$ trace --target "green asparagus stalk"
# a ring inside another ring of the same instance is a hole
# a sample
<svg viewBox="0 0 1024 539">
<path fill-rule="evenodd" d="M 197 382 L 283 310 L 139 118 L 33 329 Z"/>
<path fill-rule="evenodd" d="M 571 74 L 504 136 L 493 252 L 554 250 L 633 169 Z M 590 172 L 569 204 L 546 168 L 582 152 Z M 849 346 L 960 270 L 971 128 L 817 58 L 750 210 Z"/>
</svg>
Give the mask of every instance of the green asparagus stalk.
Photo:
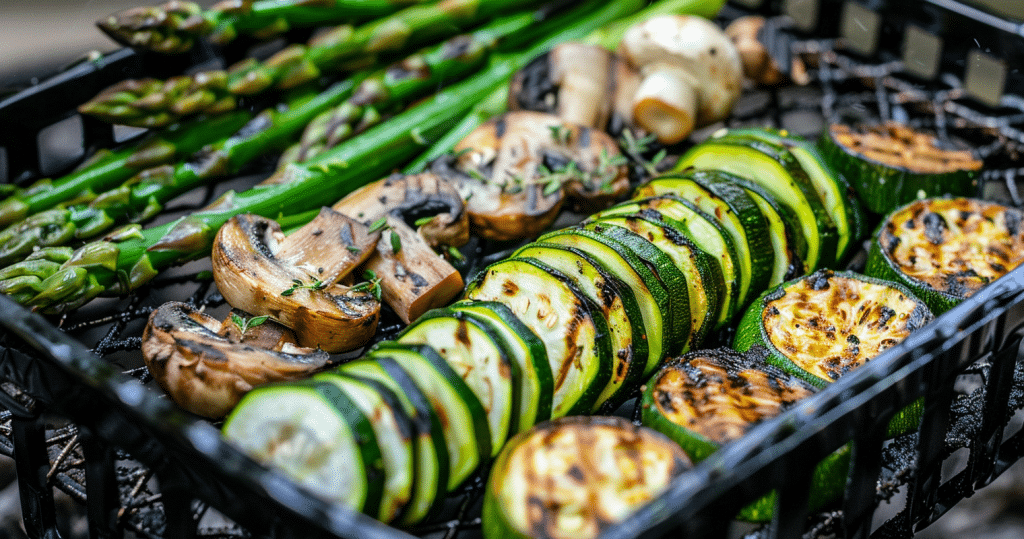
<svg viewBox="0 0 1024 539">
<path fill-rule="evenodd" d="M 218 45 L 226 45 L 240 35 L 252 36 L 258 39 L 268 39 L 282 34 L 293 28 L 298 28 L 364 22 L 389 15 L 410 4 L 426 2 L 425 0 L 229 0 L 221 2 L 204 11 L 198 3 L 173 0 L 157 6 L 137 7 L 123 10 L 97 22 L 97 26 L 110 37 L 125 46 L 167 54 L 179 54 L 189 51 L 199 39 L 205 38 Z"/>
<path fill-rule="evenodd" d="M 435 160 L 445 154 L 450 152 L 455 145 L 475 129 L 491 118 L 506 111 L 509 91 L 508 86 L 501 86 L 489 96 L 477 104 L 456 126 L 441 138 L 429 149 L 418 157 L 405 168 L 404 172 L 408 174 L 414 174 L 422 172 Z"/>
<path fill-rule="evenodd" d="M 583 38 L 594 29 L 642 8 L 643 0 L 591 0 L 580 7 L 577 20 L 557 34 L 548 37 L 526 51 L 495 57 L 487 68 L 474 76 L 439 92 L 429 99 L 302 165 L 290 165 L 282 172 L 282 181 L 262 184 L 242 193 L 227 193 L 213 209 L 152 228 L 127 227 L 113 237 L 83 245 L 58 267 L 36 272 L 24 266 L 32 261 L 15 264 L 0 271 L 0 291 L 41 312 L 57 313 L 75 309 L 101 294 L 123 294 L 148 282 L 164 268 L 207 255 L 216 231 L 230 218 L 243 212 L 271 217 L 296 213 L 332 203 L 358 187 L 397 168 L 444 135 L 477 103 L 508 82 L 512 74 L 529 60 L 558 42 Z"/>
<path fill-rule="evenodd" d="M 305 45 L 295 44 L 287 47 L 263 62 L 250 58 L 224 70 L 205 71 L 196 74 L 174 77 L 165 81 L 150 79 L 124 81 L 105 90 L 78 109 L 82 113 L 115 123 L 145 127 L 161 126 L 184 116 L 201 113 L 213 114 L 234 108 L 238 96 L 256 95 L 267 91 L 289 89 L 316 79 L 325 71 L 360 68 L 376 61 L 377 55 L 395 52 L 432 42 L 489 20 L 500 14 L 540 4 L 540 0 L 441 0 L 430 4 L 414 5 L 388 16 L 355 28 L 344 24 L 318 36 Z"/>
<path fill-rule="evenodd" d="M 178 157 L 192 154 L 207 144 L 238 130 L 252 115 L 240 111 L 214 118 L 200 118 L 175 126 L 149 137 L 138 145 L 131 145 L 117 150 L 101 152 L 85 166 L 57 180 L 44 179 L 23 190 L 16 191 L 0 202 L 0 226 L 6 226 L 19 221 L 28 216 L 74 199 L 86 200 L 123 182 L 139 171 L 172 161 Z"/>
<path fill-rule="evenodd" d="M 519 34 L 536 22 L 547 13 L 526 12 L 499 19 L 469 34 L 458 36 L 371 74 L 355 86 L 357 78 L 336 85 L 322 95 L 265 111 L 240 132 L 219 142 L 209 145 L 196 155 L 173 166 L 168 165 L 146 170 L 119 187 L 95 197 L 85 203 L 52 209 L 11 225 L 0 233 L 0 265 L 12 264 L 36 248 L 64 245 L 71 241 L 92 238 L 130 220 L 143 221 L 159 213 L 166 202 L 194 187 L 216 178 L 236 174 L 247 164 L 259 156 L 279 151 L 305 126 L 317 126 L 311 119 L 326 112 L 336 121 L 341 111 L 348 110 L 367 127 L 375 123 L 365 111 L 378 107 L 390 109 L 428 94 L 440 86 L 465 77 L 485 64 L 489 53 L 506 37 Z M 549 21 L 548 26 L 563 26 L 569 15 Z M 335 125 L 332 147 L 342 138 Z M 361 131 L 361 126 L 351 126 L 349 133 Z"/>
</svg>

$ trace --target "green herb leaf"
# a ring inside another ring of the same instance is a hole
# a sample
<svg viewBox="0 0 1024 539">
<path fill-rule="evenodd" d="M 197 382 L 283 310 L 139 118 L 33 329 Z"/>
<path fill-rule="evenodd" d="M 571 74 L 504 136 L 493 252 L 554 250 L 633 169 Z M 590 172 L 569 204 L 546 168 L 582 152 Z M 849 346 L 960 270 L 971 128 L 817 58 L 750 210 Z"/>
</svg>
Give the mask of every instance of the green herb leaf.
<svg viewBox="0 0 1024 539">
<path fill-rule="evenodd" d="M 345 247 L 350 252 L 355 254 L 361 252 L 361 248 L 351 245 Z"/>
<path fill-rule="evenodd" d="M 390 233 L 390 242 L 393 254 L 398 254 L 401 249 L 401 240 L 398 234 L 392 230 Z"/>
<path fill-rule="evenodd" d="M 425 225 L 431 222 L 434 218 L 434 216 L 430 216 L 426 217 L 423 217 L 415 221 L 414 224 L 415 227 L 420 227 Z"/>
<path fill-rule="evenodd" d="M 248 327 L 255 327 L 264 324 L 269 318 L 269 316 L 265 315 L 264 316 L 260 316 L 249 319 L 247 323 Z"/>
<path fill-rule="evenodd" d="M 373 233 L 384 229 L 387 225 L 386 226 L 387 217 L 383 216 L 371 224 L 368 231 L 369 233 Z"/>
<path fill-rule="evenodd" d="M 230 313 L 230 318 L 233 324 L 237 327 L 244 332 L 246 321 L 241 317 L 236 314 L 235 312 Z"/>
</svg>

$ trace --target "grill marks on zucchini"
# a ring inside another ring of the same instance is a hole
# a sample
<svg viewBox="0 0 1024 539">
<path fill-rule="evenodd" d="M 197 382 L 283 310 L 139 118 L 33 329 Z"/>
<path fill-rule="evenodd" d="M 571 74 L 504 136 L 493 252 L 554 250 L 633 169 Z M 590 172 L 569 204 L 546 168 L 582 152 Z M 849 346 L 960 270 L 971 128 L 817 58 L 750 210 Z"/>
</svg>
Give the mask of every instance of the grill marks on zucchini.
<svg viewBox="0 0 1024 539">
<path fill-rule="evenodd" d="M 607 324 L 598 307 L 563 274 L 525 259 L 508 259 L 493 264 L 480 273 L 467 288 L 466 297 L 470 299 L 503 302 L 544 342 L 554 378 L 553 417 L 586 413 L 593 409 L 598 397 L 610 378 L 612 369 L 611 349 Z"/>
<path fill-rule="evenodd" d="M 966 198 L 917 200 L 894 211 L 883 221 L 869 257 L 868 273 L 883 278 L 893 278 L 906 284 L 937 312 L 942 312 L 1018 266 L 1024 259 L 1024 233 L 1021 226 L 1023 215 L 1019 210 L 997 204 Z"/>
<path fill-rule="evenodd" d="M 654 430 L 636 426 L 621 417 L 567 417 L 545 423 L 515 437 L 500 454 L 492 470 L 485 493 L 483 519 L 485 537 L 531 537 L 564 538 L 595 537 L 605 528 L 624 519 L 666 489 L 674 477 L 692 466 L 690 460 L 678 445 Z"/>
<path fill-rule="evenodd" d="M 834 273 L 828 270 L 821 270 L 808 276 L 791 281 L 766 294 L 751 307 L 737 331 L 736 349 L 744 351 L 757 344 L 765 344 L 770 351 L 769 360 L 817 385 L 823 385 L 835 380 L 896 344 L 934 318 L 930 310 L 901 285 L 847 272 Z"/>
</svg>

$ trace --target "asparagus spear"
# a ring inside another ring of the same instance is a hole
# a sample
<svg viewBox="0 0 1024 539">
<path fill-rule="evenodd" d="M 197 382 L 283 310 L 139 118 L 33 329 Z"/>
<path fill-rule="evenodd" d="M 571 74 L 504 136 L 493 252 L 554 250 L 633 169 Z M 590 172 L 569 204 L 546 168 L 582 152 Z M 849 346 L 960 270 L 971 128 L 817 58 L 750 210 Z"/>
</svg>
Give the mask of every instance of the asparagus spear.
<svg viewBox="0 0 1024 539">
<path fill-rule="evenodd" d="M 227 193 L 215 208 L 153 228 L 128 227 L 114 237 L 86 244 L 58 266 L 41 271 L 26 266 L 34 260 L 15 264 L 0 271 L 0 291 L 42 312 L 55 313 L 77 308 L 101 294 L 124 294 L 149 281 L 162 269 L 181 262 L 207 255 L 216 230 L 233 216 L 244 212 L 274 217 L 285 212 L 292 214 L 331 203 L 360 186 L 394 169 L 436 141 L 476 104 L 508 81 L 512 74 L 530 59 L 558 42 L 582 38 L 595 28 L 639 10 L 643 0 L 591 0 L 577 9 L 580 15 L 573 24 L 526 51 L 495 58 L 486 69 L 466 80 L 443 90 L 431 98 L 302 165 L 290 165 L 283 171 L 281 181 L 263 184 L 241 193 Z"/>
<path fill-rule="evenodd" d="M 337 85 L 314 99 L 299 99 L 282 108 L 269 109 L 235 135 L 208 146 L 197 154 L 173 166 L 162 166 L 144 171 L 122 186 L 97 196 L 85 203 L 50 210 L 11 225 L 0 233 L 0 265 L 13 263 L 36 248 L 63 245 L 75 239 L 89 239 L 129 220 L 141 221 L 156 215 L 167 201 L 210 179 L 235 174 L 260 155 L 280 150 L 306 124 L 317 126 L 311 119 L 326 110 L 337 123 L 340 111 L 351 110 L 353 118 L 370 125 L 365 111 L 405 104 L 434 90 L 439 86 L 464 77 L 484 65 L 489 54 L 503 38 L 522 32 L 547 13 L 527 12 L 501 18 L 470 34 L 458 36 L 374 73 L 355 86 L 355 79 Z M 565 25 L 565 18 L 554 18 L 547 26 L 559 27 Z M 334 134 L 340 141 L 341 136 L 336 122 Z M 343 99 L 341 107 L 330 108 Z M 352 125 L 347 133 L 356 131 Z"/>
<path fill-rule="evenodd" d="M 118 150 L 101 152 L 85 166 L 57 180 L 43 179 L 27 189 L 15 191 L 0 203 L 0 226 L 6 226 L 61 203 L 74 199 L 87 199 L 128 179 L 138 171 L 172 161 L 177 157 L 194 153 L 206 145 L 239 129 L 252 115 L 240 111 L 214 118 L 200 118 L 178 125 L 149 137 L 138 145 L 131 145 Z"/>
<path fill-rule="evenodd" d="M 165 125 L 178 118 L 203 112 L 210 115 L 234 108 L 238 96 L 254 95 L 274 89 L 288 89 L 316 79 L 326 70 L 360 67 L 374 61 L 377 55 L 421 45 L 489 20 L 499 14 L 539 4 L 541 0 L 441 0 L 430 4 L 414 5 L 388 16 L 355 28 L 344 24 L 316 37 L 306 45 L 294 44 L 282 50 L 263 62 L 250 58 L 224 70 L 205 71 L 196 74 L 174 77 L 165 81 L 150 79 L 124 81 L 105 90 L 78 109 L 82 113 L 115 123 L 145 127 Z"/>
<path fill-rule="evenodd" d="M 386 16 L 410 4 L 421 3 L 425 0 L 225 0 L 204 11 L 198 3 L 173 0 L 157 6 L 137 7 L 123 10 L 97 22 L 97 26 L 114 40 L 126 46 L 167 54 L 179 54 L 189 51 L 198 40 L 205 37 L 215 44 L 225 45 L 241 34 L 267 40 L 294 28 L 363 22 Z"/>
</svg>

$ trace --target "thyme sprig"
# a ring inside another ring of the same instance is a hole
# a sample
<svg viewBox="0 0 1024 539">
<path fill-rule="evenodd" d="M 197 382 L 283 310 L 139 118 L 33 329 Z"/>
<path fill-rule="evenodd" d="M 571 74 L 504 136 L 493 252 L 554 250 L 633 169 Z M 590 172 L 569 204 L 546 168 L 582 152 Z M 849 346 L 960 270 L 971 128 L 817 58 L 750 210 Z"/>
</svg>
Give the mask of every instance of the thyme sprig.
<svg viewBox="0 0 1024 539">
<path fill-rule="evenodd" d="M 269 316 L 259 316 L 246 319 L 233 312 L 230 315 L 230 320 L 240 331 L 243 337 L 250 328 L 259 326 L 265 323 L 269 318 Z"/>
</svg>

